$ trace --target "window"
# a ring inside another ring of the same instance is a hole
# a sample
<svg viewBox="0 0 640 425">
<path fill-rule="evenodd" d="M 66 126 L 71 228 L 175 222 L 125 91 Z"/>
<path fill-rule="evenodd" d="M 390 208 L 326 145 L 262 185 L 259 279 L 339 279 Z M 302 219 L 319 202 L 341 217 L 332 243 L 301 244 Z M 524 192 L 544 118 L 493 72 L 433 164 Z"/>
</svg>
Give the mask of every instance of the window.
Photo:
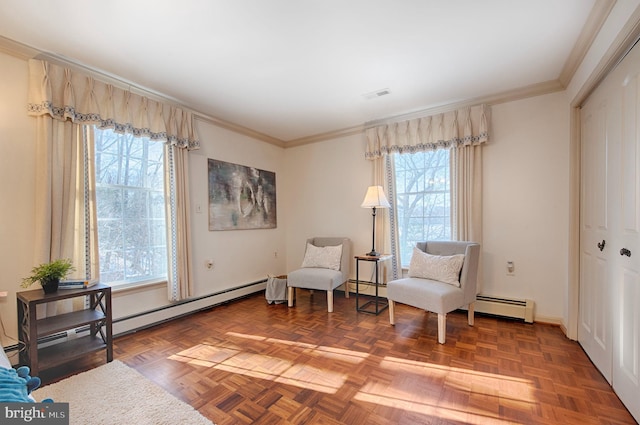
<svg viewBox="0 0 640 425">
<path fill-rule="evenodd" d="M 164 183 L 164 143 L 151 141 L 147 138 L 135 137 L 130 134 L 119 134 L 109 129 L 99 129 L 95 128 L 96 194 L 98 229 L 98 245 L 100 265 L 100 278 L 103 283 L 112 284 L 128 283 L 167 278 L 167 254 Z"/>
<path fill-rule="evenodd" d="M 395 175 L 396 210 L 398 226 L 398 237 L 401 261 L 402 267 L 408 267 L 413 249 L 417 242 L 428 240 L 448 240 L 452 239 L 451 216 L 450 171 L 450 151 L 445 149 L 407 154 L 396 154 L 392 155 L 394 163 Z"/>
</svg>

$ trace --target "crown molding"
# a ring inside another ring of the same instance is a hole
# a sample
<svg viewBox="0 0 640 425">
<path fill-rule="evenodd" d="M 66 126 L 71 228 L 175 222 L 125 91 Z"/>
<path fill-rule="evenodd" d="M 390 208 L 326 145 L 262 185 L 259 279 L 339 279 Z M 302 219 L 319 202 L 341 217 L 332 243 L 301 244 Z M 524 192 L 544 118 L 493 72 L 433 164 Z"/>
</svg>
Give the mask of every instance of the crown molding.
<svg viewBox="0 0 640 425">
<path fill-rule="evenodd" d="M 289 148 L 362 133 L 367 129 L 372 127 L 419 118 L 426 116 L 433 115 L 467 107 L 483 104 L 494 105 L 561 91 L 565 89 L 558 79 L 531 85 L 487 96 L 483 96 L 448 104 L 404 114 L 392 116 L 367 122 L 362 125 L 354 126 L 284 142 L 284 147 Z"/>
<path fill-rule="evenodd" d="M 84 64 L 78 61 L 67 58 L 63 56 L 38 49 L 4 37 L 0 36 L 0 52 L 6 53 L 27 61 L 31 59 L 36 59 L 43 60 L 79 72 L 89 75 L 113 86 L 139 94 L 148 98 L 178 106 L 190 111 L 195 114 L 200 114 L 177 99 L 164 94 L 142 86 L 118 76 Z"/>
<path fill-rule="evenodd" d="M 39 57 L 92 74 L 115 85 L 162 101 L 166 101 L 189 110 L 194 114 L 194 118 L 237 133 L 283 148 L 289 148 L 363 133 L 366 128 L 435 114 L 483 103 L 488 104 L 495 104 L 507 102 L 563 90 L 565 86 L 558 80 L 549 81 L 496 94 L 467 100 L 390 117 L 368 122 L 362 125 L 358 125 L 287 141 L 279 139 L 226 120 L 204 114 L 189 107 L 180 101 L 118 77 L 65 58 L 33 48 L 24 44 L 0 36 L 0 51 L 25 60 Z M 607 3 L 615 0 L 602 0 Z"/>
<path fill-rule="evenodd" d="M 362 133 L 365 129 L 364 125 L 359 125 L 345 128 L 332 131 L 304 137 L 287 141 L 284 144 L 286 148 L 309 144 L 352 135 Z"/>
<path fill-rule="evenodd" d="M 231 131 L 243 135 L 277 146 L 283 148 L 287 146 L 286 142 L 282 140 L 265 134 L 240 125 L 215 117 L 209 116 L 194 112 L 194 118 Z"/>
<path fill-rule="evenodd" d="M 561 91 L 566 88 L 557 80 L 548 81 L 490 95 L 467 99 L 462 101 L 448 104 L 404 114 L 367 122 L 363 129 L 367 129 L 372 127 L 435 115 L 457 109 L 474 106 L 481 104 L 494 105 L 504 103 Z"/>
<path fill-rule="evenodd" d="M 30 59 L 41 53 L 40 51 L 24 44 L 15 41 L 2 36 L 0 36 L 0 52 L 16 57 L 21 59 L 26 60 Z"/>
<path fill-rule="evenodd" d="M 614 6 L 617 0 L 596 0 L 596 1 L 578 38 L 562 70 L 558 79 L 564 87 L 568 86 L 576 71 L 584 59 L 588 51 L 600 30 L 604 24 Z"/>
<path fill-rule="evenodd" d="M 368 128 L 375 126 L 417 118 L 484 103 L 491 105 L 508 102 L 564 90 L 568 84 L 617 0 L 596 0 L 588 19 L 558 79 L 519 88 L 495 94 L 465 100 L 367 122 L 363 124 L 291 140 L 285 141 L 229 121 L 202 113 L 187 106 L 179 100 L 140 86 L 134 83 L 63 57 L 51 53 L 45 52 L 7 38 L 0 35 L 0 51 L 25 60 L 37 57 L 42 57 L 95 75 L 116 85 L 162 101 L 166 101 L 191 111 L 195 118 L 222 128 L 283 148 L 294 147 L 362 133 Z M 610 64 L 602 68 L 611 68 Z M 636 32 L 637 28 L 631 31 Z"/>
<path fill-rule="evenodd" d="M 555 79 L 518 88 L 502 92 L 487 96 L 472 99 L 468 106 L 483 103 L 492 105 L 520 100 L 531 97 L 539 96 L 562 91 L 566 89 L 565 85 L 562 84 L 559 79 Z"/>
<path fill-rule="evenodd" d="M 601 81 L 619 64 L 640 39 L 640 6 L 638 6 L 628 20 L 626 24 L 611 44 L 609 48 L 602 57 L 600 61 L 589 77 L 584 83 L 581 90 L 575 96 L 571 103 L 572 106 L 577 107 L 581 106 L 582 104 L 598 86 Z"/>
<path fill-rule="evenodd" d="M 193 113 L 195 118 L 232 131 L 269 143 L 280 147 L 284 147 L 284 141 L 225 120 L 215 117 L 209 116 L 189 107 L 179 100 L 158 92 L 141 86 L 117 76 L 83 64 L 77 61 L 37 49 L 2 36 L 0 36 L 0 52 L 22 59 L 26 61 L 30 59 L 37 58 L 49 61 L 56 64 L 89 74 L 117 87 L 134 92 L 161 102 L 167 102 L 187 110 Z"/>
</svg>

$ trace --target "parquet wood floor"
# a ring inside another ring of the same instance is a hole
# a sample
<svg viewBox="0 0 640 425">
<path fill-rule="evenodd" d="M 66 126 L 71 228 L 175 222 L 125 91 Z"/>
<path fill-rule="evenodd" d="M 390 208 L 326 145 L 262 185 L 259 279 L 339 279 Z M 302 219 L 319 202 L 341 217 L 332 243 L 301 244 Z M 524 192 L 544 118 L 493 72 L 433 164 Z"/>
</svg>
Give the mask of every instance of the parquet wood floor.
<svg viewBox="0 0 640 425">
<path fill-rule="evenodd" d="M 395 327 L 390 326 L 386 310 L 378 316 L 355 312 L 355 296 L 347 299 L 340 293 L 336 293 L 334 313 L 326 313 L 326 293 L 299 291 L 296 306 L 268 305 L 262 293 L 115 339 L 114 356 L 194 407 L 218 425 L 243 424 L 347 424 L 351 425 L 424 424 L 632 424 L 636 423 L 578 344 L 566 338 L 558 327 L 476 315 L 475 327 L 468 327 L 464 311 L 448 314 L 446 345 L 437 344 L 437 316 L 408 306 L 397 305 Z M 58 370 L 59 375 L 73 372 Z"/>
</svg>

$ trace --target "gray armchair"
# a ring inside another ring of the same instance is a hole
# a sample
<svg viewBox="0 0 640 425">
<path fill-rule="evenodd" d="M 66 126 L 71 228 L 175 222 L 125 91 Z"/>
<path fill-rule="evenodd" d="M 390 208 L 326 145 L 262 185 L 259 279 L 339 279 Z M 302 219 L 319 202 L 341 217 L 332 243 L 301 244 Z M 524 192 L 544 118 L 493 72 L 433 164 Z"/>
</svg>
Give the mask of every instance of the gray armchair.
<svg viewBox="0 0 640 425">
<path fill-rule="evenodd" d="M 394 311 L 396 302 L 433 312 L 438 314 L 438 342 L 444 345 L 446 337 L 446 314 L 458 308 L 468 306 L 468 322 L 471 327 L 474 323 L 474 304 L 477 293 L 477 281 L 480 247 L 479 243 L 459 241 L 435 241 L 418 243 L 417 248 L 431 255 L 446 256 L 458 254 L 464 254 L 464 259 L 459 278 L 460 287 L 434 280 L 415 277 L 402 278 L 388 282 L 387 291 L 389 306 L 390 324 L 395 325 Z"/>
<path fill-rule="evenodd" d="M 292 307 L 295 294 L 295 288 L 300 288 L 326 291 L 327 297 L 328 312 L 333 312 L 333 293 L 334 289 L 348 281 L 351 261 L 351 242 L 349 238 L 339 237 L 316 237 L 307 239 L 307 243 L 318 247 L 335 246 L 342 245 L 342 250 L 339 270 L 333 270 L 328 268 L 312 267 L 301 268 L 289 273 L 287 278 L 288 294 L 288 306 Z M 349 298 L 349 290 L 345 284 L 345 296 Z"/>
</svg>

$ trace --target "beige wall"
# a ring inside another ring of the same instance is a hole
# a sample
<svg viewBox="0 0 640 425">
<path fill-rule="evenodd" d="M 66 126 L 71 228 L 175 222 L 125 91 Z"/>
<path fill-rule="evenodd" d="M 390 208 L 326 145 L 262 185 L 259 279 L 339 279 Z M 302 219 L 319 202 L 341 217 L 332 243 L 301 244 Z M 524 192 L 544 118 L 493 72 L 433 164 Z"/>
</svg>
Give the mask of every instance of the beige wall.
<svg viewBox="0 0 640 425">
<path fill-rule="evenodd" d="M 492 106 L 492 139 L 483 151 L 483 163 L 484 279 L 483 294 L 535 300 L 535 320 L 561 323 L 568 268 L 569 148 L 569 110 L 563 92 Z M 507 261 L 514 261 L 514 275 L 507 275 Z"/>
<path fill-rule="evenodd" d="M 372 221 L 371 210 L 360 207 L 367 189 L 371 183 L 372 173 L 371 163 L 364 158 L 364 143 L 362 134 L 285 149 L 286 169 L 284 187 L 287 194 L 287 203 L 283 205 L 287 213 L 286 233 L 287 253 L 287 270 L 293 270 L 302 263 L 306 238 L 316 236 L 345 236 L 352 239 L 354 254 L 368 252 L 371 248 L 371 231 Z"/>
<path fill-rule="evenodd" d="M 26 276 L 32 266 L 34 234 L 33 230 L 34 216 L 34 190 L 35 174 L 33 169 L 35 161 L 35 128 L 32 124 L 32 119 L 26 116 L 26 107 L 28 70 L 26 61 L 0 53 L 0 196 L 2 200 L 0 206 L 0 269 L 2 273 L 0 280 L 0 291 L 8 291 L 8 298 L 0 298 L 0 317 L 9 336 L 16 337 L 16 302 L 15 293 L 19 288 L 22 277 Z M 2 335 L 3 344 L 14 344 Z"/>
<path fill-rule="evenodd" d="M 196 291 L 200 294 L 212 293 L 266 278 L 268 274 L 278 274 L 283 272 L 286 258 L 285 234 L 287 218 L 287 211 L 283 206 L 286 202 L 283 149 L 214 126 L 203 121 L 198 121 L 198 132 L 203 148 L 190 154 L 191 171 L 190 176 L 193 232 L 193 264 L 196 281 Z M 277 214 L 278 224 L 276 229 L 221 231 L 209 231 L 207 210 L 208 196 L 207 163 L 209 158 L 257 168 L 276 173 L 277 201 Z M 214 260 L 214 268 L 209 270 L 204 266 L 207 259 Z M 201 205 L 203 212 L 199 214 L 195 212 L 197 205 Z"/>
</svg>

